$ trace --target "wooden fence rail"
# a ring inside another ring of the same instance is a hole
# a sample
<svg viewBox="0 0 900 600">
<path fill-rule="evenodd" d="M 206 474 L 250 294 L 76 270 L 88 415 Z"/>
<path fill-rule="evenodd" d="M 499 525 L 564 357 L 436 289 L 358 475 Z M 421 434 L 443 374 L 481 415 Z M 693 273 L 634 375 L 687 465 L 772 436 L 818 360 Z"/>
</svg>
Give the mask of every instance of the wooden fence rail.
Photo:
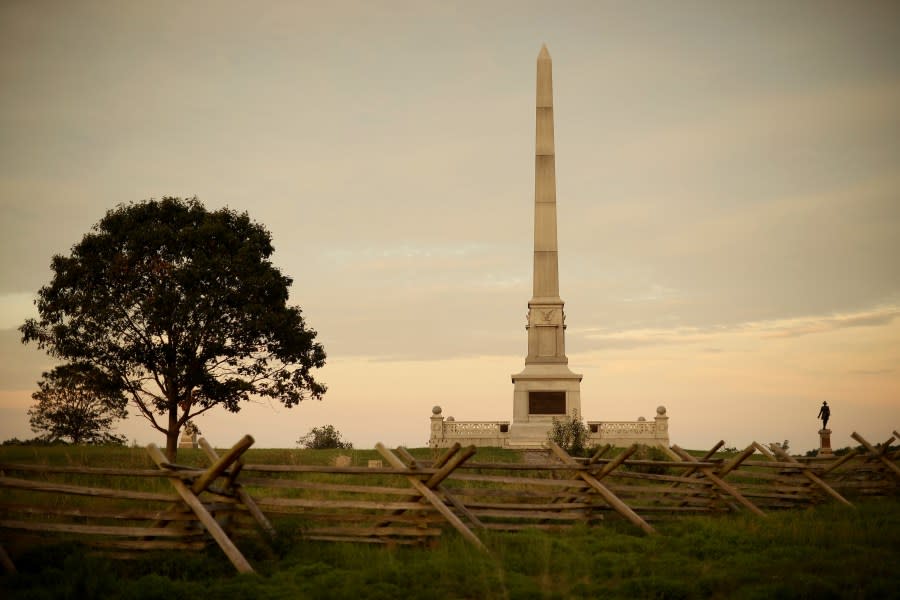
<svg viewBox="0 0 900 600">
<path fill-rule="evenodd" d="M 0 463 L 0 566 L 11 572 L 15 567 L 7 550 L 24 538 L 33 543 L 48 539 L 75 538 L 89 546 L 119 556 L 153 550 L 202 549 L 215 542 L 239 572 L 254 572 L 234 541 L 253 531 L 271 541 L 280 530 L 314 540 L 393 544 L 431 544 L 449 525 L 477 549 L 487 551 L 478 533 L 483 530 L 555 529 L 576 524 L 594 525 L 609 519 L 623 519 L 645 534 L 656 534 L 655 521 L 686 515 L 745 511 L 764 518 L 769 511 L 832 502 L 853 506 L 848 497 L 876 494 L 900 497 L 900 452 L 888 450 L 896 435 L 877 447 L 853 432 L 861 448 L 843 457 L 794 458 L 777 445 L 754 444 L 726 459 L 715 457 L 723 441 L 697 457 L 673 445 L 665 460 L 635 459 L 636 445 L 610 457 L 610 447 L 601 448 L 589 459 L 574 458 L 553 443 L 541 463 L 485 463 L 476 461 L 477 449 L 453 446 L 432 460 L 413 457 L 405 448 L 376 447 L 387 466 L 287 465 L 245 464 L 242 457 L 254 440 L 247 435 L 221 456 L 203 439 L 199 443 L 210 465 L 206 469 L 169 463 L 154 444 L 146 448 L 158 469 L 135 469 Z"/>
</svg>

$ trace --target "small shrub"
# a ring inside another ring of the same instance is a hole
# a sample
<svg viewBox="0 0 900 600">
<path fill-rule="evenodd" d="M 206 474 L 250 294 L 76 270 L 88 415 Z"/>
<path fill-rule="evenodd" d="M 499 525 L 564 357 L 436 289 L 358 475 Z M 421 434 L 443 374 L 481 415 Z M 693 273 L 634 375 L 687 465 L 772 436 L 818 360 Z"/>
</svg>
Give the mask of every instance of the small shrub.
<svg viewBox="0 0 900 600">
<path fill-rule="evenodd" d="M 307 449 L 352 449 L 352 443 L 348 442 L 342 441 L 340 432 L 331 424 L 320 427 L 314 427 L 304 436 L 299 439 L 297 444 Z"/>
<path fill-rule="evenodd" d="M 561 419 L 554 418 L 550 432 L 548 434 L 548 439 L 554 442 L 571 455 L 576 456 L 584 456 L 586 452 L 586 446 L 590 433 L 588 428 L 577 412 L 573 411 L 572 415 L 568 415 Z"/>
</svg>

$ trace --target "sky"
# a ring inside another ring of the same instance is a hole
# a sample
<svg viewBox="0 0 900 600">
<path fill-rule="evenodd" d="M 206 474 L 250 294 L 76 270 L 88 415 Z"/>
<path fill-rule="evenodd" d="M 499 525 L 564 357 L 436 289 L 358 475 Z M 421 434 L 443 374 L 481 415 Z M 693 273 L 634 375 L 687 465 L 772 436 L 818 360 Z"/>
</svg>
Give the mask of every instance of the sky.
<svg viewBox="0 0 900 600">
<path fill-rule="evenodd" d="M 274 263 L 295 281 L 290 292 L 329 355 L 317 378 L 330 388 L 324 398 L 290 409 L 265 401 L 246 405 L 240 413 L 209 412 L 196 422 L 212 444 L 227 447 L 249 432 L 261 447 L 292 447 L 312 427 L 331 423 L 358 447 L 427 445 L 432 405 L 461 421 L 512 419 L 512 374 L 522 370 L 526 348 L 525 314 L 531 293 L 535 60 L 545 42 L 553 59 L 561 296 L 566 303 L 568 364 L 582 375 L 582 416 L 591 421 L 633 420 L 666 405 L 672 443 L 689 448 L 789 441 L 794 452 L 818 447 L 818 408 L 825 399 L 832 407 L 832 446 L 852 445 L 853 430 L 878 443 L 900 427 L 900 4 L 893 2 L 530 2 L 526 1 L 146 2 L 0 2 L 0 439 L 33 437 L 26 414 L 38 378 L 56 362 L 35 348 L 22 345 L 16 327 L 35 314 L 34 294 L 51 279 L 50 257 L 66 253 L 114 205 L 164 196 L 198 197 L 209 208 L 244 210 L 273 233 Z M 118 427 L 134 444 L 163 443 L 163 436 L 135 415 Z"/>
</svg>

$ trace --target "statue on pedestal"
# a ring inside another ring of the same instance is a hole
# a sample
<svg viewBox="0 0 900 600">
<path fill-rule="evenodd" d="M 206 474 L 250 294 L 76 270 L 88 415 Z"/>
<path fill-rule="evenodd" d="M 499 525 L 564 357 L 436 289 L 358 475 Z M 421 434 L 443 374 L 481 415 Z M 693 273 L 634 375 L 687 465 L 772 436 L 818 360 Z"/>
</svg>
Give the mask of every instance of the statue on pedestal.
<svg viewBox="0 0 900 600">
<path fill-rule="evenodd" d="M 823 422 L 822 429 L 827 429 L 827 424 L 830 417 L 830 409 L 827 403 L 827 401 L 823 401 L 822 406 L 819 411 L 817 418 L 822 419 Z"/>
<path fill-rule="evenodd" d="M 830 417 L 830 408 L 827 403 L 827 401 L 823 401 L 822 405 L 820 408 L 817 418 L 822 419 L 822 428 L 819 432 L 820 438 L 820 448 L 817 454 L 820 455 L 832 455 L 832 450 L 830 440 L 831 429 L 826 428 Z"/>
</svg>

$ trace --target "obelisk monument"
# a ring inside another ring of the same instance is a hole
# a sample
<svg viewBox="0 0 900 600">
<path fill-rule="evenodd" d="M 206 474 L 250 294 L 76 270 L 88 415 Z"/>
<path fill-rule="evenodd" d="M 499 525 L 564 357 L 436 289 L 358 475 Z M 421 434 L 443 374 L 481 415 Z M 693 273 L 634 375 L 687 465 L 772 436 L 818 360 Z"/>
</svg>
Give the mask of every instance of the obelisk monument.
<svg viewBox="0 0 900 600">
<path fill-rule="evenodd" d="M 514 387 L 513 422 L 510 427 L 510 443 L 519 446 L 540 446 L 546 439 L 553 418 L 581 413 L 580 390 L 581 375 L 570 371 L 565 350 L 565 324 L 564 303 L 559 294 L 558 248 L 552 77 L 552 64 L 547 48 L 543 45 L 537 59 L 534 233 L 533 296 L 529 302 L 527 319 L 528 345 L 524 371 L 512 376 Z"/>
</svg>

